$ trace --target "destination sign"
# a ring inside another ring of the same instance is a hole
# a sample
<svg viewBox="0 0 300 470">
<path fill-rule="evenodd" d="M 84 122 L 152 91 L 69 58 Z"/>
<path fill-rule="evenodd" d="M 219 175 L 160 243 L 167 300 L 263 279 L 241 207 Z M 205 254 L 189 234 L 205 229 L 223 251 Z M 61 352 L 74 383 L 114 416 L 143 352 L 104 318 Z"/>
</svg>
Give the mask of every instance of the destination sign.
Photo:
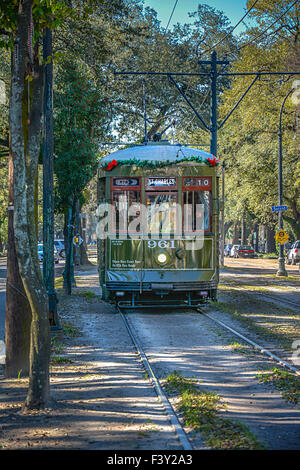
<svg viewBox="0 0 300 470">
<path fill-rule="evenodd" d="M 171 187 L 175 188 L 176 186 L 176 178 L 154 177 L 151 177 L 147 178 L 147 186 L 148 188 L 165 187 Z"/>
<path fill-rule="evenodd" d="M 210 189 L 211 183 L 211 181 L 209 177 L 203 177 L 199 178 L 184 178 L 183 186 L 185 187 L 200 188 L 206 189 Z"/>
<path fill-rule="evenodd" d="M 139 186 L 139 179 L 137 178 L 113 178 L 113 186 L 116 187 L 128 187 Z"/>
</svg>

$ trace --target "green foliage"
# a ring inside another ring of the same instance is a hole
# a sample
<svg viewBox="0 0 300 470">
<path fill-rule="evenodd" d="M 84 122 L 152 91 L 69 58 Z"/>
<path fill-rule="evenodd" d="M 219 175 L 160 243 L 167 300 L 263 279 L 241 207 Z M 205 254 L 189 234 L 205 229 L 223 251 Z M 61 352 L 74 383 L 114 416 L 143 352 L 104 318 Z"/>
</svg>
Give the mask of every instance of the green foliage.
<svg viewBox="0 0 300 470">
<path fill-rule="evenodd" d="M 227 220 L 233 217 L 241 218 L 246 212 L 261 223 L 275 224 L 277 220 L 277 214 L 272 214 L 270 206 L 278 204 L 278 135 L 279 111 L 284 98 L 291 87 L 291 80 L 284 84 L 273 77 L 255 84 L 238 108 L 220 135 L 219 143 L 220 153 L 226 161 L 227 187 L 226 199 L 227 205 Z M 295 105 L 288 99 L 283 115 L 283 197 L 290 210 L 284 215 L 292 218 L 296 224 L 300 222 L 300 217 L 299 181 L 295 173 L 296 166 L 299 161 L 299 148 L 295 131 Z M 288 49 L 282 44 L 278 56 L 278 48 L 266 51 L 253 46 L 243 54 L 240 60 L 236 62 L 234 70 L 260 70 L 268 61 L 268 68 L 274 71 L 285 69 L 288 53 Z M 248 86 L 250 79 L 242 77 L 235 77 L 230 89 L 224 92 L 220 115 L 225 116 L 237 99 Z M 295 225 L 291 228 L 296 229 Z"/>
<path fill-rule="evenodd" d="M 210 157 L 193 156 L 185 157 L 178 157 L 177 162 L 166 160 L 159 160 L 155 161 L 149 160 L 140 160 L 136 159 L 126 160 L 119 160 L 116 162 L 118 166 L 126 165 L 130 165 L 130 166 L 134 165 L 138 167 L 157 168 L 162 168 L 166 166 L 170 166 L 180 162 L 185 162 L 185 161 L 189 162 L 204 163 L 209 166 L 214 166 L 218 165 L 218 161 L 210 158 Z M 110 168 L 111 162 L 105 162 L 99 165 L 101 169 L 110 171 L 111 167 Z M 114 161 L 112 159 L 112 164 Z"/>
<path fill-rule="evenodd" d="M 55 191 L 56 195 L 56 205 L 58 209 L 62 210 L 70 205 L 74 198 L 79 198 L 86 185 L 95 173 L 99 158 L 96 153 L 96 139 L 101 137 L 103 131 L 101 125 L 105 118 L 105 106 L 98 91 L 94 88 L 83 72 L 79 71 L 77 67 L 71 63 L 66 61 L 63 67 L 61 66 L 56 78 L 56 88 L 54 96 L 55 152 L 56 157 L 54 163 L 56 179 Z"/>
<path fill-rule="evenodd" d="M 255 222 L 275 227 L 278 222 L 278 214 L 272 213 L 271 206 L 278 204 L 278 136 L 279 114 L 282 102 L 292 86 L 295 76 L 277 76 L 262 76 L 254 85 L 218 133 L 218 157 L 226 161 L 225 206 L 225 222 L 246 220 L 249 227 Z M 244 72 L 299 70 L 300 53 L 299 44 L 299 10 L 292 8 L 281 19 L 280 17 L 291 4 L 287 1 L 268 0 L 258 3 L 250 14 L 258 23 L 241 36 L 239 47 L 240 51 L 235 60 L 231 60 L 231 66 L 228 71 L 237 73 Z M 300 238 L 300 162 L 299 129 L 297 133 L 297 109 L 291 98 L 286 101 L 282 118 L 283 140 L 283 203 L 288 206 L 288 211 L 283 216 L 289 230 L 295 237 Z M 219 98 L 219 124 L 227 116 L 254 78 L 250 76 L 234 76 L 229 87 L 224 87 Z M 201 129 L 189 135 L 189 141 L 207 142 L 207 138 Z M 260 34 L 269 26 L 268 34 Z M 248 8 L 254 3 L 248 1 Z"/>
<path fill-rule="evenodd" d="M 179 395 L 179 411 L 183 414 L 183 418 L 186 425 L 202 433 L 208 446 L 215 449 L 262 449 L 263 447 L 244 424 L 224 418 L 219 414 L 226 405 L 220 402 L 220 397 L 214 393 L 201 390 L 198 387 L 195 380 L 183 377 L 175 371 L 168 375 L 166 382 L 166 388 L 169 393 L 175 393 Z"/>
<path fill-rule="evenodd" d="M 70 205 L 70 202 L 75 198 L 79 198 L 88 181 L 91 179 L 97 167 L 97 163 L 98 159 L 95 153 L 95 149 L 89 137 L 83 131 L 77 130 L 65 131 L 56 147 L 58 157 L 55 161 L 56 184 L 55 188 L 56 202 L 58 208 L 62 210 Z"/>
<path fill-rule="evenodd" d="M 290 402 L 299 406 L 300 400 L 300 380 L 299 376 L 297 376 L 287 371 L 274 367 L 270 372 L 266 372 L 259 374 L 259 378 L 261 382 L 268 383 L 274 385 L 276 389 L 280 390 L 284 399 Z"/>
<path fill-rule="evenodd" d="M 47 26 L 53 28 L 60 24 L 65 17 L 72 14 L 72 10 L 63 0 L 33 0 L 32 5 L 32 12 L 34 27 L 33 44 L 39 41 L 44 32 L 44 28 Z M 0 48 L 3 47 L 10 49 L 14 47 L 14 34 L 16 30 L 18 17 L 19 1 L 15 0 L 10 1 L 4 0 L 0 0 L 0 33 L 2 36 L 0 42 Z"/>
</svg>

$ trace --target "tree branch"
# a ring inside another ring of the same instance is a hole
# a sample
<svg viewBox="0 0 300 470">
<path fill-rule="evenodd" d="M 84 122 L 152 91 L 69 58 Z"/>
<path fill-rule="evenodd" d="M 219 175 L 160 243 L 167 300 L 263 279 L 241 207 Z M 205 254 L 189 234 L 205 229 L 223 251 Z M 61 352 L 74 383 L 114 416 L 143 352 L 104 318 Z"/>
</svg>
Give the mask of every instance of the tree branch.
<svg viewBox="0 0 300 470">
<path fill-rule="evenodd" d="M 9 148 L 9 141 L 8 136 L 6 140 L 5 140 L 1 138 L 0 139 L 0 145 L 5 147 Z"/>
<path fill-rule="evenodd" d="M 12 32 L 10 32 L 4 29 L 5 28 L 0 28 L 0 35 L 12 36 Z"/>
</svg>

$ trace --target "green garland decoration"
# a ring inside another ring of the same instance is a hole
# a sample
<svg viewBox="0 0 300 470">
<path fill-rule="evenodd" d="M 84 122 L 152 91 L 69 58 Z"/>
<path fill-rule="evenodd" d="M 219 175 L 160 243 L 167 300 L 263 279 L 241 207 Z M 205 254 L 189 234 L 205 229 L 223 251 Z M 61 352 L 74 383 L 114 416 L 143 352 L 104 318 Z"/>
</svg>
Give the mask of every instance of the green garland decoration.
<svg viewBox="0 0 300 470">
<path fill-rule="evenodd" d="M 141 168 L 145 167 L 154 169 L 172 165 L 180 162 L 189 161 L 189 162 L 193 161 L 199 163 L 204 163 L 211 167 L 217 166 L 220 162 L 214 156 L 205 158 L 197 156 L 191 156 L 189 157 L 185 157 L 176 161 L 164 160 L 166 161 L 137 160 L 139 159 L 121 160 L 112 160 L 112 162 L 106 162 L 99 166 L 100 170 L 111 171 L 114 167 L 124 165 L 131 166 L 135 165 Z"/>
</svg>

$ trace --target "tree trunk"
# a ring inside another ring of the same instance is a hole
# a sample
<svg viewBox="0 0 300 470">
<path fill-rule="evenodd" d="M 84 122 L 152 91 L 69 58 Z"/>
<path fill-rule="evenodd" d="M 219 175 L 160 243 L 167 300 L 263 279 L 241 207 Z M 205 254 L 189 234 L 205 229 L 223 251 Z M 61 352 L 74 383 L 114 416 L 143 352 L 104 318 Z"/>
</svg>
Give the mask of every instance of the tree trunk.
<svg viewBox="0 0 300 470">
<path fill-rule="evenodd" d="M 233 222 L 234 221 L 229 221 L 231 222 L 225 222 L 224 227 L 224 237 L 225 241 L 227 237 L 227 233 L 230 227 L 232 226 Z"/>
<path fill-rule="evenodd" d="M 257 223 L 255 223 L 253 227 L 252 238 L 252 245 L 256 253 L 257 251 L 258 253 L 259 231 L 259 227 Z"/>
<path fill-rule="evenodd" d="M 11 153 L 10 152 L 9 163 L 9 200 L 8 223 L 7 271 L 6 290 L 5 340 L 6 344 L 6 354 L 5 373 L 6 377 L 28 376 L 29 372 L 30 331 L 31 323 L 31 310 L 20 275 L 16 253 L 14 238 L 13 215 L 13 209 L 14 205 L 13 196 L 13 165 Z"/>
<path fill-rule="evenodd" d="M 89 261 L 87 253 L 86 234 L 86 218 L 84 213 L 83 215 L 85 216 L 80 217 L 80 235 L 83 241 L 80 246 L 80 264 L 83 265 L 89 265 L 93 264 Z"/>
<path fill-rule="evenodd" d="M 237 221 L 234 226 L 233 240 L 233 244 L 239 244 L 240 235 L 239 231 L 239 227 L 240 223 L 241 222 Z"/>
<path fill-rule="evenodd" d="M 246 222 L 244 218 L 242 218 L 241 225 L 241 244 L 243 245 L 247 245 L 247 229 Z"/>
<path fill-rule="evenodd" d="M 268 225 L 266 227 L 266 250 L 267 253 L 272 253 L 276 252 L 276 245 L 274 235 L 275 237 L 275 232 L 274 228 L 273 228 Z"/>
<path fill-rule="evenodd" d="M 43 89 L 43 78 L 42 69 L 38 62 L 37 49 L 34 58 L 34 75 L 28 90 L 29 84 L 25 77 L 28 73 L 28 34 L 31 29 L 32 0 L 24 0 L 20 6 L 18 15 L 13 58 L 9 117 L 14 177 L 14 230 L 16 251 L 20 273 L 25 291 L 30 304 L 32 316 L 31 329 L 30 356 L 29 387 L 24 408 L 35 409 L 45 408 L 49 398 L 49 379 L 50 335 L 48 298 L 42 277 L 37 254 L 37 242 L 35 226 L 35 214 L 34 193 L 40 147 L 41 118 Z M 30 103 L 26 102 L 26 96 L 30 96 Z"/>
<path fill-rule="evenodd" d="M 72 204 L 67 210 L 65 216 L 65 225 L 64 229 L 65 243 L 65 254 L 66 252 L 64 275 L 64 287 L 67 295 L 71 295 L 72 289 L 72 285 L 74 277 L 73 269 L 73 238 L 74 228 L 75 206 L 74 200 Z"/>
<path fill-rule="evenodd" d="M 79 239 L 80 233 L 80 219 L 79 214 L 80 216 L 80 206 L 79 201 L 77 198 L 75 205 L 75 227 L 74 236 Z M 74 252 L 74 262 L 75 266 L 79 266 L 80 264 L 80 246 L 78 242 L 77 244 L 73 246 Z"/>
<path fill-rule="evenodd" d="M 92 264 L 89 259 L 87 253 L 86 243 L 85 245 L 84 241 L 80 246 L 80 264 L 83 265 L 90 265 Z"/>
</svg>

